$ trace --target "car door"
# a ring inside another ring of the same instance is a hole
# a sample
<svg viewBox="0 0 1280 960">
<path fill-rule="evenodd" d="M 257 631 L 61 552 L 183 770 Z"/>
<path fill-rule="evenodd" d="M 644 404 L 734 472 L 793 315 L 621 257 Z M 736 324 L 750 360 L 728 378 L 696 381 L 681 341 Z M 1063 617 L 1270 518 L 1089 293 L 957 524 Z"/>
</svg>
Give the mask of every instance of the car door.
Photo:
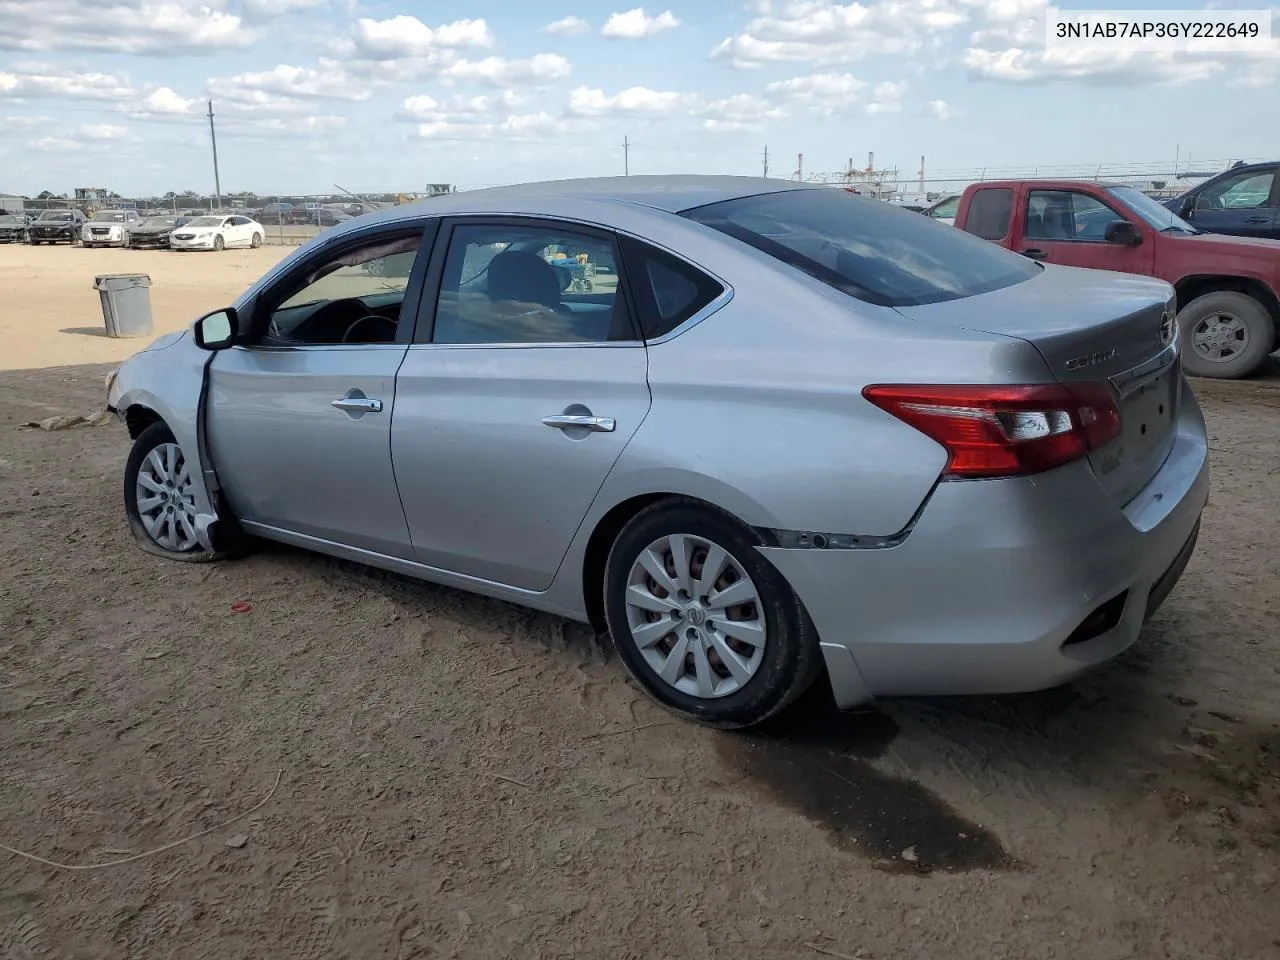
<svg viewBox="0 0 1280 960">
<path fill-rule="evenodd" d="M 1250 237 L 1280 237 L 1280 178 L 1278 168 L 1254 168 L 1206 185 L 1197 194 L 1187 219 L 1197 228 L 1207 232 Z"/>
<path fill-rule="evenodd" d="M 211 366 L 207 409 L 207 436 L 218 479 L 236 515 L 250 531 L 279 536 L 282 531 L 311 546 L 317 540 L 410 560 L 414 556 L 391 462 L 391 423 L 396 410 L 395 376 L 407 349 L 424 276 L 434 221 L 419 221 L 412 225 L 390 224 L 321 246 L 254 297 L 241 324 L 249 330 L 240 343 L 216 354 Z M 399 328 L 401 316 L 410 318 L 407 327 Z"/>
<path fill-rule="evenodd" d="M 442 228 L 416 334 L 396 381 L 397 409 L 390 436 L 397 477 L 417 559 L 434 568 L 534 591 L 549 587 L 585 514 L 621 452 L 647 414 L 650 405 L 645 347 L 637 335 L 612 233 L 549 220 L 516 218 L 459 218 Z"/>
<path fill-rule="evenodd" d="M 1030 189 L 1021 210 L 1023 246 L 1016 251 L 1040 261 L 1064 265 L 1142 274 L 1149 274 L 1154 266 L 1154 244 L 1146 242 L 1131 246 L 1105 241 L 1107 225 L 1119 220 L 1129 221 L 1141 233 L 1147 233 L 1146 224 L 1136 223 L 1122 211 L 1085 192 L 1068 189 Z"/>
</svg>

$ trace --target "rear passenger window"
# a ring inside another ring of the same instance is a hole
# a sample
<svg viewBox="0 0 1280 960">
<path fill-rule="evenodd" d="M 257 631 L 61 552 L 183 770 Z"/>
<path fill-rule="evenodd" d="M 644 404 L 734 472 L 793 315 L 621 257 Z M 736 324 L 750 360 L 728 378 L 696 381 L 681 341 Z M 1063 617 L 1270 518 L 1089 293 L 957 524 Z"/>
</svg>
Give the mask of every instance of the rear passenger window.
<svg viewBox="0 0 1280 960">
<path fill-rule="evenodd" d="M 644 338 L 650 340 L 662 337 L 692 317 L 724 292 L 723 285 L 691 265 L 649 245 L 631 238 L 622 238 L 623 253 L 637 303 L 637 309 Z"/>
<path fill-rule="evenodd" d="M 968 232 L 987 240 L 1000 240 L 1007 236 L 1011 217 L 1013 196 L 1012 190 L 1007 188 L 988 188 L 976 191 L 970 203 L 964 229 Z"/>
</svg>

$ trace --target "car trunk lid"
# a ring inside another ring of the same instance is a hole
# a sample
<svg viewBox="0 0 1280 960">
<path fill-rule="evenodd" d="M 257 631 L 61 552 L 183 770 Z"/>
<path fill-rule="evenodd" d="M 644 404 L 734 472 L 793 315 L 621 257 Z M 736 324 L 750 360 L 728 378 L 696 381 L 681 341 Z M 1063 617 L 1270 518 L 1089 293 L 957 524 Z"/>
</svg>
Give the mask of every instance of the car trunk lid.
<svg viewBox="0 0 1280 960">
<path fill-rule="evenodd" d="M 1134 497 L 1160 468 L 1173 444 L 1181 375 L 1176 349 L 1171 288 L 1161 281 L 1132 275 L 1054 266 L 1026 282 L 965 299 L 896 309 L 913 320 L 1015 337 L 1030 342 L 1043 357 L 1053 377 L 1060 383 L 1107 382 L 1113 388 L 1123 424 L 1119 437 L 1090 453 L 1090 463 L 1102 487 L 1121 506 Z"/>
</svg>

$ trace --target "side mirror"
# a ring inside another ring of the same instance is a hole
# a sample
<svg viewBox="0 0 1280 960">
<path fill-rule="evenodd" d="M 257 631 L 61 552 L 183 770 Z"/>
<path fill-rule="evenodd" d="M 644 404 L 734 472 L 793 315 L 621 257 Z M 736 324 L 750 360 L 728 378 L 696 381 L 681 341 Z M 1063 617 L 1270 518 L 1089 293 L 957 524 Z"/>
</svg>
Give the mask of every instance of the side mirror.
<svg viewBox="0 0 1280 960">
<path fill-rule="evenodd" d="M 1196 205 L 1197 196 L 1187 196 L 1180 199 L 1176 205 L 1176 214 L 1180 217 L 1186 219 L 1193 213 Z"/>
<path fill-rule="evenodd" d="M 1105 243 L 1127 246 L 1138 246 L 1142 241 L 1141 235 L 1133 223 L 1126 220 L 1115 220 L 1107 225 L 1104 235 Z"/>
<path fill-rule="evenodd" d="M 225 349 L 233 345 L 238 333 L 238 317 L 235 309 L 229 307 L 206 315 L 195 321 L 193 327 L 196 344 L 203 349 L 213 351 Z"/>
</svg>

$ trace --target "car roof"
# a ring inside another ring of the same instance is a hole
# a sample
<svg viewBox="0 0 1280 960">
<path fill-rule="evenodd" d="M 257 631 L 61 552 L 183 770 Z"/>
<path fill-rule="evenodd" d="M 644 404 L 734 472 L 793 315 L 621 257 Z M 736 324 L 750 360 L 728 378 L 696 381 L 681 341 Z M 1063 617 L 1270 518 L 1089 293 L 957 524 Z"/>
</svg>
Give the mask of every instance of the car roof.
<svg viewBox="0 0 1280 960">
<path fill-rule="evenodd" d="M 831 189 L 824 186 L 788 180 L 716 175 L 653 175 L 603 178 L 586 178 L 536 182 L 458 192 L 374 211 L 342 225 L 337 230 L 364 229 L 373 224 L 424 215 L 478 212 L 499 212 L 507 201 L 524 209 L 530 201 L 577 200 L 638 205 L 672 213 L 727 200 L 768 193 L 804 189 Z"/>
</svg>

